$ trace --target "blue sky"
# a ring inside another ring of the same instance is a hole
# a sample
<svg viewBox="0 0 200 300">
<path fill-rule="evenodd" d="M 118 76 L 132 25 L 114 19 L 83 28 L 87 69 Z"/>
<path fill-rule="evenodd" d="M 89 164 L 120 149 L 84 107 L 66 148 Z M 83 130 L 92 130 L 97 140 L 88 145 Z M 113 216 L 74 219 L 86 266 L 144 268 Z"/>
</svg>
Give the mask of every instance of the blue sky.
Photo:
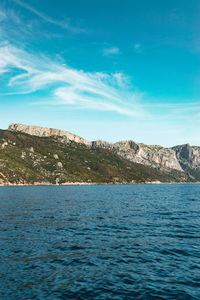
<svg viewBox="0 0 200 300">
<path fill-rule="evenodd" d="M 169 146 L 186 143 L 200 145 L 199 127 L 200 121 L 200 2 L 196 0 L 170 0 L 166 1 L 154 0 L 75 0 L 71 1 L 55 0 L 0 0 L 0 128 L 7 128 L 8 124 L 13 122 L 65 129 L 91 140 L 102 139 L 113 141 L 132 139 L 139 142 Z"/>
</svg>

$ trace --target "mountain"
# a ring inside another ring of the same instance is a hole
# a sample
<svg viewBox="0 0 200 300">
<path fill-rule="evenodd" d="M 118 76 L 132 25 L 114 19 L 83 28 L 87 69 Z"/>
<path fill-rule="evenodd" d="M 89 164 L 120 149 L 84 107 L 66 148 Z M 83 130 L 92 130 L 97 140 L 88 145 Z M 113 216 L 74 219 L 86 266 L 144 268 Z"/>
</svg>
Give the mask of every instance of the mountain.
<svg viewBox="0 0 200 300">
<path fill-rule="evenodd" d="M 96 148 L 101 148 L 108 149 L 113 152 L 127 160 L 155 168 L 167 171 L 171 169 L 179 171 L 183 171 L 183 170 L 177 159 L 176 154 L 174 150 L 169 148 L 165 148 L 157 145 L 149 146 L 141 143 L 137 143 L 131 140 L 129 141 L 123 141 L 115 143 L 110 143 L 103 141 L 96 141 L 92 143 L 92 146 Z"/>
<path fill-rule="evenodd" d="M 7 130 L 0 130 L 0 184 L 64 184 L 77 182 L 81 183 L 133 183 L 156 182 L 194 182 L 200 180 L 200 148 L 187 145 L 177 146 L 170 148 L 166 148 L 159 146 L 150 146 L 132 141 L 123 141 L 115 143 L 111 143 L 104 141 L 97 141 L 89 142 L 83 138 L 66 131 L 36 126 L 28 126 L 20 124 L 11 124 Z"/>
<path fill-rule="evenodd" d="M 185 172 L 189 174 L 195 178 L 195 180 L 200 181 L 200 147 L 196 146 L 190 146 L 189 144 L 185 144 L 185 145 L 174 146 L 172 149 L 175 151 L 177 159 L 178 160 L 180 165 Z"/>
<path fill-rule="evenodd" d="M 55 136 L 60 138 L 63 142 L 67 142 L 71 141 L 82 144 L 89 145 L 91 143 L 82 138 L 78 136 L 73 134 L 66 131 L 55 129 L 42 127 L 36 126 L 28 126 L 20 124 L 10 124 L 8 130 L 16 132 L 21 132 L 29 134 L 29 135 L 33 135 L 41 137 L 48 137 Z"/>
</svg>

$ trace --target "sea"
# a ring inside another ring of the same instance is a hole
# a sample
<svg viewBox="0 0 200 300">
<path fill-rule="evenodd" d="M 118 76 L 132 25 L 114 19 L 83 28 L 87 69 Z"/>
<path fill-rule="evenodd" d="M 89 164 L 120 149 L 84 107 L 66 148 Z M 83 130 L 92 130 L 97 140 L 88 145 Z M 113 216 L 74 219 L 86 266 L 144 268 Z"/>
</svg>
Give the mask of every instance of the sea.
<svg viewBox="0 0 200 300">
<path fill-rule="evenodd" d="M 134 185 L 102 185 L 68 186 L 10 186 L 0 187 L 0 299 L 107 299 L 200 299 L 200 184 L 136 184 Z"/>
</svg>

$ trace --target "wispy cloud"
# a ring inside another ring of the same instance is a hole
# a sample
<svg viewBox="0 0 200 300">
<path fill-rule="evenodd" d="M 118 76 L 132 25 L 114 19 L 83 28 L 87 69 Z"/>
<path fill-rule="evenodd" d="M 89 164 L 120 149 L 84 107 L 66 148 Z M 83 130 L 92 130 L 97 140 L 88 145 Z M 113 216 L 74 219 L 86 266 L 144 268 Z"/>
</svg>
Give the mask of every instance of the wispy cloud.
<svg viewBox="0 0 200 300">
<path fill-rule="evenodd" d="M 36 36 L 44 36 L 44 32 L 42 32 L 40 22 L 35 19 L 31 19 L 25 20 L 24 16 L 14 10 L 10 8 L 4 7 L 3 4 L 0 4 L 0 41 L 4 40 L 8 40 L 14 42 L 15 44 L 19 44 L 20 43 L 26 39 L 32 38 Z"/>
<path fill-rule="evenodd" d="M 56 20 L 52 18 L 40 11 L 39 11 L 33 7 L 26 3 L 20 0 L 11 0 L 14 2 L 25 9 L 29 11 L 40 18 L 41 19 L 46 22 L 60 27 L 64 29 L 68 30 L 72 33 L 81 33 L 86 32 L 86 30 L 82 28 L 74 26 L 71 25 L 69 19 L 61 20 Z"/>
<path fill-rule="evenodd" d="M 81 70 L 76 70 L 67 66 L 51 60 L 49 58 L 32 54 L 4 42 L 0 46 L 0 73 L 7 73 L 8 81 L 4 89 L 1 86 L 1 94 L 30 94 L 39 91 L 45 91 L 47 96 L 39 102 L 46 105 L 65 105 L 80 109 L 90 109 L 98 111 L 113 111 L 125 115 L 135 117 L 142 117 L 147 115 L 139 103 L 141 95 L 135 92 L 127 92 L 127 87 L 124 89 L 127 79 L 122 73 L 109 74 L 99 73 L 88 73 Z M 17 75 L 13 70 L 18 70 Z"/>
<path fill-rule="evenodd" d="M 65 106 L 78 109 L 90 109 L 98 111 L 111 111 L 132 117 L 147 116 L 140 103 L 141 94 L 130 91 L 128 78 L 122 73 L 107 74 L 102 72 L 90 73 L 74 69 L 57 61 L 51 59 L 41 54 L 30 53 L 30 49 L 26 51 L 18 39 L 17 32 L 23 36 L 31 36 L 32 32 L 31 27 L 25 26 L 24 21 L 15 11 L 1 6 L 0 9 L 0 22 L 3 22 L 0 28 L 0 76 L 1 81 L 0 90 L 0 95 L 17 95 L 34 94 L 35 92 L 44 91 L 46 97 L 37 98 L 35 102 L 45 105 L 54 105 Z M 21 0 L 12 0 L 16 3 L 46 22 L 65 28 L 69 28 L 68 23 L 58 22 L 45 15 Z M 119 48 L 112 47 L 105 49 L 105 55 L 115 55 L 120 53 Z"/>
<path fill-rule="evenodd" d="M 110 47 L 108 48 L 104 48 L 103 51 L 103 55 L 106 56 L 119 55 L 120 53 L 120 49 L 117 47 Z"/>
</svg>

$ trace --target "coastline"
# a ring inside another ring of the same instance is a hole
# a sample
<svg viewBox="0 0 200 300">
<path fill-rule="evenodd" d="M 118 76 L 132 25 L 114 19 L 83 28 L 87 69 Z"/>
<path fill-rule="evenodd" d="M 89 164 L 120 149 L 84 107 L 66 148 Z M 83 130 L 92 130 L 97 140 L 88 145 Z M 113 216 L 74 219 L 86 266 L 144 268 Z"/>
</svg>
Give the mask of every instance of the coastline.
<svg viewBox="0 0 200 300">
<path fill-rule="evenodd" d="M 151 182 L 132 183 L 112 183 L 114 182 L 108 183 L 97 183 L 79 182 L 69 182 L 60 184 L 42 183 L 35 183 L 31 184 L 27 183 L 21 184 L 23 183 L 16 184 L 18 183 L 8 183 L 0 184 L 0 187 L 16 186 L 80 186 L 99 185 L 135 185 L 154 184 L 176 184 L 199 184 L 200 182 L 167 182 L 153 181 Z"/>
<path fill-rule="evenodd" d="M 185 166 L 186 171 L 179 166 L 180 156 L 180 151 L 194 151 L 186 145 L 176 146 L 176 150 L 179 156 L 176 157 L 176 153 L 169 149 L 159 146 L 149 146 L 144 144 L 138 144 L 133 141 L 123 141 L 114 143 L 115 147 L 108 143 L 104 145 L 103 141 L 94 141 L 90 148 L 82 145 L 83 139 L 77 137 L 74 141 L 74 135 L 70 133 L 65 133 L 70 135 L 71 140 L 62 139 L 63 131 L 35 126 L 28 126 L 20 124 L 13 124 L 6 130 L 1 130 L 0 146 L 1 150 L 0 186 L 20 186 L 75 185 L 136 184 L 169 184 L 197 182 L 200 181 L 200 167 L 196 171 L 196 159 L 198 162 L 198 156 L 194 156 L 195 158 L 190 170 L 190 162 L 189 157 Z M 138 161 L 136 158 L 136 153 L 141 145 L 146 149 Z M 188 166 L 190 171 L 187 171 Z"/>
</svg>

